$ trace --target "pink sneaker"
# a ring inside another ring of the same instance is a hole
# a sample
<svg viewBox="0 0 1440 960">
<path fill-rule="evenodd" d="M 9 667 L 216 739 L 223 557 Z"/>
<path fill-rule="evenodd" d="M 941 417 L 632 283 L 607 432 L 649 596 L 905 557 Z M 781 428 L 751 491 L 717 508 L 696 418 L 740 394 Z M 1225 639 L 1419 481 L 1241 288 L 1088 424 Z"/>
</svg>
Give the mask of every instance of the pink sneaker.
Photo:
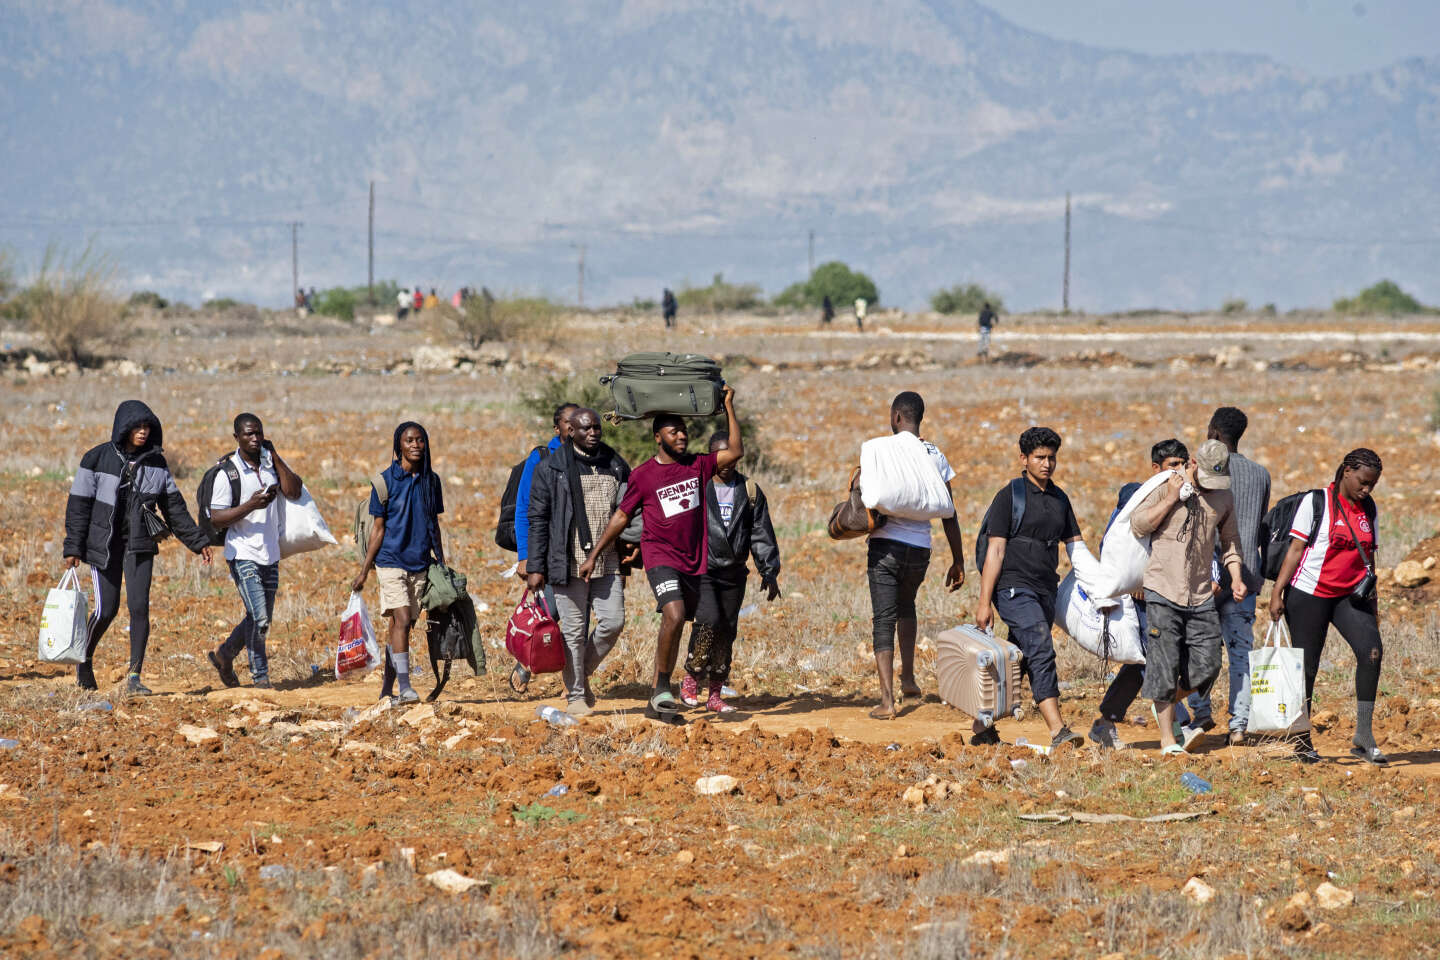
<svg viewBox="0 0 1440 960">
<path fill-rule="evenodd" d="M 705 707 L 709 710 L 721 714 L 725 714 L 735 712 L 736 708 L 727 704 L 721 697 L 720 686 L 715 686 L 711 691 Z"/>
<path fill-rule="evenodd" d="M 699 705 L 699 687 L 697 678 L 687 673 L 681 683 L 680 698 L 685 705 L 692 707 Z"/>
</svg>

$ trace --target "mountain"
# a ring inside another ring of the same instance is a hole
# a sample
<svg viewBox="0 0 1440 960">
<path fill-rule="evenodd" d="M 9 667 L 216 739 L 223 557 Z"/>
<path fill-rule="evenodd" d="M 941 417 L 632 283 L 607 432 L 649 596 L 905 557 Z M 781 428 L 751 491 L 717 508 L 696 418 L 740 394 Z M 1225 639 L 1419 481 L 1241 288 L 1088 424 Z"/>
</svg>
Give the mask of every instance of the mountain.
<svg viewBox="0 0 1440 960">
<path fill-rule="evenodd" d="M 195 5 L 169 0 L 16 0 L 0 12 L 0 114 L 11 120 L 0 144 L 0 238 L 30 263 L 48 239 L 74 247 L 90 237 L 119 260 L 124 283 L 189 300 L 224 294 L 276 305 L 289 299 L 292 221 L 299 221 L 300 282 L 320 287 L 365 282 L 367 181 L 376 181 L 376 276 L 448 289 L 467 283 L 574 299 L 578 248 L 584 245 L 587 303 L 624 301 L 718 273 L 776 291 L 805 274 L 809 231 L 814 229 L 816 262 L 839 258 L 874 276 L 884 302 L 919 307 L 933 289 L 973 278 L 999 291 L 1013 309 L 1059 306 L 1064 195 L 1073 192 L 1072 306 L 1087 309 L 1214 306 L 1231 295 L 1286 306 L 1324 303 L 1387 276 L 1428 302 L 1440 301 L 1435 262 L 1440 214 L 1440 58 L 1407 61 L 1370 74 L 1320 79 L 1251 55 L 1146 56 L 1061 42 L 1017 27 L 974 1 L 650 0 L 489 5 L 402 0 L 368 11 L 316 0 Z"/>
</svg>

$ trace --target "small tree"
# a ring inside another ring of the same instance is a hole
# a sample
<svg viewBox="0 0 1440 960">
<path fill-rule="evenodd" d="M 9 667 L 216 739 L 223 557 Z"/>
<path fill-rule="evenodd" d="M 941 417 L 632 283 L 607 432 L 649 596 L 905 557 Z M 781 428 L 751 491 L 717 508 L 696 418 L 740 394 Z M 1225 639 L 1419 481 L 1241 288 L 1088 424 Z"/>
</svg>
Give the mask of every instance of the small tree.
<svg viewBox="0 0 1440 960">
<path fill-rule="evenodd" d="M 878 289 L 872 279 L 862 272 L 852 270 L 844 263 L 832 260 L 817 267 L 806 282 L 793 284 L 776 297 L 773 302 L 778 306 L 796 308 L 807 306 L 819 307 L 827 295 L 836 309 L 863 297 L 872 307 L 879 304 Z"/>
<path fill-rule="evenodd" d="M 741 310 L 750 309 L 760 305 L 762 301 L 761 288 L 756 284 L 736 284 L 725 282 L 722 273 L 716 273 L 709 287 L 695 288 L 685 284 L 675 296 L 680 306 L 715 313 L 730 310 Z"/>
<path fill-rule="evenodd" d="M 1334 301 L 1333 308 L 1336 312 L 1344 314 L 1397 314 L 1430 312 L 1425 306 L 1390 280 L 1385 279 L 1360 292 L 1354 298 L 1342 298 Z"/>
<path fill-rule="evenodd" d="M 987 301 L 996 313 L 1003 312 L 1003 302 L 1002 297 L 973 282 L 939 290 L 930 297 L 931 308 L 940 314 L 978 313 Z"/>
<path fill-rule="evenodd" d="M 1220 308 L 1220 313 L 1228 315 L 1243 313 L 1248 309 L 1248 302 L 1242 298 L 1231 298 L 1224 301 Z"/>
<path fill-rule="evenodd" d="M 79 365 L 96 347 L 121 341 L 127 331 L 122 306 L 113 291 L 114 268 L 110 261 L 88 244 L 77 256 L 66 256 L 53 247 L 47 248 L 36 280 L 25 293 L 29 327 L 38 334 L 56 357 Z"/>
<path fill-rule="evenodd" d="M 446 306 L 443 311 L 451 317 L 465 342 L 473 349 L 487 342 L 498 341 L 527 341 L 551 344 L 555 342 L 559 330 L 560 310 L 544 297 L 528 297 L 496 299 L 486 290 L 463 301 L 460 311 Z"/>
</svg>

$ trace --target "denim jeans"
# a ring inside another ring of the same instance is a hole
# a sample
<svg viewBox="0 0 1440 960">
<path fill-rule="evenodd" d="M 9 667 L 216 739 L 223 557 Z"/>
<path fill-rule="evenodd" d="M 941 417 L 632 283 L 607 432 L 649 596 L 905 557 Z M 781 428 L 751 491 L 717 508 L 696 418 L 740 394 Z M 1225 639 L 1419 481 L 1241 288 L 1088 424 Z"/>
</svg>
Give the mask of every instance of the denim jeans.
<svg viewBox="0 0 1440 960">
<path fill-rule="evenodd" d="M 278 587 L 279 564 L 262 565 L 249 560 L 230 560 L 228 564 L 242 601 L 246 615 L 220 646 L 219 655 L 227 662 L 233 661 L 242 647 L 247 648 L 252 681 L 259 682 L 268 680 L 268 662 L 266 643 Z"/>
<path fill-rule="evenodd" d="M 1251 594 L 1238 604 L 1229 593 L 1222 593 L 1217 599 L 1222 634 L 1228 666 L 1229 685 L 1228 706 L 1230 730 L 1243 730 L 1247 727 L 1250 702 L 1249 673 L 1249 657 L 1254 645 L 1254 625 L 1257 596 Z M 1186 698 L 1190 711 L 1197 723 L 1212 719 L 1212 705 L 1209 691 L 1197 691 Z"/>
<path fill-rule="evenodd" d="M 995 590 L 993 601 L 995 612 L 1009 629 L 1009 641 L 1020 649 L 1023 655 L 1021 673 L 1029 679 L 1033 698 L 1037 704 L 1060 695 L 1052 634 L 1055 597 L 1026 588 L 1005 588 Z"/>
</svg>

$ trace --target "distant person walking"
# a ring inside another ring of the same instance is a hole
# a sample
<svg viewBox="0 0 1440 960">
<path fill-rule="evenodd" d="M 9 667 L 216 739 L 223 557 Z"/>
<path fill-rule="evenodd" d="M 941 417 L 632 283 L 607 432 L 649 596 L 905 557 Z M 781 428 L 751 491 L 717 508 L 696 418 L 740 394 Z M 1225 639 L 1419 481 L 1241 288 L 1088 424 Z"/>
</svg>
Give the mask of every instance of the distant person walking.
<svg viewBox="0 0 1440 960">
<path fill-rule="evenodd" d="M 988 363 L 992 329 L 994 324 L 998 322 L 998 318 L 989 302 L 984 302 L 980 311 L 977 320 L 979 331 L 979 341 L 977 356 Z"/>
<path fill-rule="evenodd" d="M 678 303 L 674 293 L 668 288 L 664 288 L 662 296 L 662 312 L 666 329 L 675 329 L 678 310 Z"/>
<path fill-rule="evenodd" d="M 854 313 L 858 330 L 863 332 L 864 328 L 864 324 L 867 314 L 868 304 L 866 299 L 862 297 L 855 300 L 854 305 Z"/>
<path fill-rule="evenodd" d="M 413 302 L 412 294 L 409 288 L 403 288 L 398 291 L 396 296 L 397 310 L 397 321 L 403 321 L 409 313 Z"/>
<path fill-rule="evenodd" d="M 425 304 L 425 297 L 422 288 L 418 285 L 414 288 L 412 304 L 413 309 L 417 314 L 421 312 Z"/>
<path fill-rule="evenodd" d="M 117 613 L 123 579 L 129 616 L 130 657 L 126 691 L 136 696 L 152 693 L 140 681 L 150 628 L 149 605 L 153 559 L 159 549 L 141 514 L 159 509 L 178 539 L 208 564 L 212 555 L 205 536 L 192 519 L 169 470 L 164 454 L 162 424 L 147 405 L 137 400 L 125 400 L 116 409 L 110 441 L 86 451 L 75 474 L 65 512 L 64 566 L 71 569 L 83 562 L 90 564 L 96 607 L 90 616 L 86 660 L 76 667 L 77 686 L 88 691 L 98 689 L 92 663 L 95 649 Z"/>
<path fill-rule="evenodd" d="M 827 293 L 822 300 L 821 327 L 829 327 L 832 323 L 835 316 L 834 306 L 830 297 Z"/>
<path fill-rule="evenodd" d="M 439 298 L 435 288 L 433 286 L 424 301 L 424 307 L 427 311 L 435 309 L 439 306 Z"/>
</svg>

